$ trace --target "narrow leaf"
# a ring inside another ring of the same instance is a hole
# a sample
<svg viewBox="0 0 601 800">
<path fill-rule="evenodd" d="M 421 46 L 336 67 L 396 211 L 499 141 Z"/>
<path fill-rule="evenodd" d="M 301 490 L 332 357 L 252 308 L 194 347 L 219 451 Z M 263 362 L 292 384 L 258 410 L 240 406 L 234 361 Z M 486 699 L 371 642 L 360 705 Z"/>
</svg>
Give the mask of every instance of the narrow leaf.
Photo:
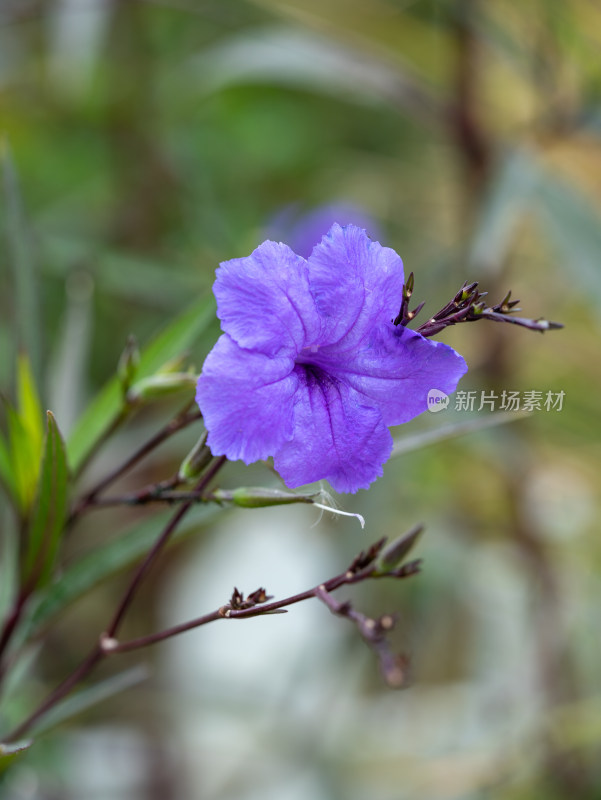
<svg viewBox="0 0 601 800">
<path fill-rule="evenodd" d="M 497 275 L 505 263 L 510 248 L 514 240 L 519 225 L 532 204 L 533 198 L 540 179 L 540 171 L 534 159 L 525 151 L 515 151 L 504 158 L 491 177 L 476 226 L 469 257 L 471 271 L 479 275 Z"/>
<path fill-rule="evenodd" d="M 42 419 L 42 410 L 28 356 L 21 353 L 17 361 L 17 406 L 19 414 L 35 447 L 40 450 L 44 434 Z"/>
<path fill-rule="evenodd" d="M 51 412 L 47 412 L 48 425 L 34 511 L 28 530 L 27 546 L 24 564 L 25 573 L 28 578 L 34 575 L 36 582 L 44 583 L 49 579 L 57 554 L 67 512 L 68 473 L 65 447 L 55 420 Z"/>
<path fill-rule="evenodd" d="M 0 481 L 4 486 L 8 494 L 12 498 L 14 498 L 16 491 L 11 456 L 8 444 L 0 432 Z"/>
<path fill-rule="evenodd" d="M 394 440 L 392 456 L 398 456 L 447 439 L 453 438 L 477 431 L 516 421 L 529 415 L 529 412 L 518 411 L 514 412 L 499 412 L 461 422 L 444 425 L 436 429 L 422 432 L 400 438 Z"/>
<path fill-rule="evenodd" d="M 17 529 L 13 522 L 13 517 L 8 508 L 0 508 L 0 619 L 5 619 L 8 610 L 12 605 L 16 595 L 19 578 L 18 551 L 19 546 Z"/>
<path fill-rule="evenodd" d="M 15 496 L 18 508 L 25 517 L 34 500 L 36 484 L 39 472 L 41 456 L 41 450 L 33 446 L 33 442 L 20 416 L 14 408 L 7 403 L 6 412 L 11 458 L 12 479 L 15 490 Z"/>
<path fill-rule="evenodd" d="M 143 665 L 139 665 L 83 689 L 71 695 L 59 703 L 44 716 L 41 722 L 33 727 L 34 736 L 39 736 L 46 733 L 53 728 L 92 707 L 101 703 L 117 694 L 129 689 L 147 679 L 149 675 L 148 668 Z"/>
<path fill-rule="evenodd" d="M 31 745 L 33 741 L 22 741 L 8 744 L 4 744 L 0 743 L 0 776 L 10 768 L 19 756 L 27 750 Z"/>
<path fill-rule="evenodd" d="M 122 535 L 88 553 L 62 572 L 60 578 L 46 588 L 23 628 L 24 635 L 34 632 L 63 610 L 101 582 L 113 576 L 142 558 L 152 546 L 166 523 L 168 516 L 167 512 L 141 522 Z M 173 540 L 178 541 L 198 531 L 199 527 L 213 517 L 220 509 L 215 505 L 206 506 L 202 505 L 191 510 L 186 523 L 175 532 Z"/>
<path fill-rule="evenodd" d="M 2 170 L 2 200 L 4 223 L 4 231 L 8 253 L 8 259 L 12 269 L 15 292 L 15 318 L 17 326 L 17 342 L 20 349 L 29 353 L 32 361 L 34 373 L 39 381 L 41 360 L 40 347 L 41 343 L 39 298 L 37 288 L 37 277 L 31 237 L 26 225 L 19 188 L 17 173 L 6 141 L 1 141 L 0 146 L 0 158 Z"/>
<path fill-rule="evenodd" d="M 215 318 L 215 309 L 213 297 L 206 297 L 201 301 L 196 303 L 166 328 L 142 353 L 137 373 L 138 378 L 150 376 L 162 367 L 164 363 L 179 355 L 197 340 Z M 67 445 L 70 466 L 75 473 L 79 472 L 96 444 L 110 428 L 122 411 L 122 391 L 119 379 L 115 376 L 108 383 L 79 419 L 69 437 Z"/>
<path fill-rule="evenodd" d="M 601 300 L 601 273 L 599 266 L 601 247 L 601 211 L 577 186 L 548 172 L 543 179 L 538 197 L 539 203 L 537 209 L 547 236 L 555 245 L 560 254 L 563 268 L 572 283 L 577 286 L 595 303 L 597 309 Z"/>
</svg>

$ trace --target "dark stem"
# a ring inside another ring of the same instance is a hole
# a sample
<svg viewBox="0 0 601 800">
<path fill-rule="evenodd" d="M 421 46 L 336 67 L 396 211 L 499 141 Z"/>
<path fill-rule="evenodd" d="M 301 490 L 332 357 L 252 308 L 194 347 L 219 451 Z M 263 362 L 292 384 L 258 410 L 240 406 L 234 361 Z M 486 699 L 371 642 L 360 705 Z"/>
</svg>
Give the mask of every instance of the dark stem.
<svg viewBox="0 0 601 800">
<path fill-rule="evenodd" d="M 122 620 L 130 605 L 140 584 L 158 556 L 164 548 L 178 525 L 194 504 L 195 499 L 188 501 L 178 509 L 165 529 L 136 571 L 106 631 L 107 636 L 114 637 Z M 214 461 L 201 478 L 194 489 L 194 494 L 199 497 L 226 462 L 226 456 L 221 456 Z"/>
<path fill-rule="evenodd" d="M 202 418 L 202 412 L 198 411 L 188 414 L 188 410 L 191 404 L 187 404 L 185 408 L 172 420 L 143 445 L 122 464 L 112 471 L 82 497 L 72 511 L 67 524 L 71 524 L 80 514 L 89 508 L 97 505 L 96 499 L 99 494 L 143 459 L 161 444 L 177 432 L 192 423 Z"/>
<path fill-rule="evenodd" d="M 168 542 L 177 526 L 193 505 L 193 500 L 179 508 L 172 518 L 134 574 L 124 594 L 120 603 L 101 640 L 114 637 L 129 608 L 142 581 L 160 553 Z M 20 738 L 49 710 L 72 691 L 75 686 L 89 675 L 94 668 L 107 654 L 98 642 L 92 649 L 88 655 L 81 663 L 46 699 L 30 716 L 6 737 L 6 741 L 14 741 Z M 195 487 L 195 491 L 200 495 L 226 462 L 226 458 L 223 456 L 216 459 L 206 471 Z"/>
</svg>

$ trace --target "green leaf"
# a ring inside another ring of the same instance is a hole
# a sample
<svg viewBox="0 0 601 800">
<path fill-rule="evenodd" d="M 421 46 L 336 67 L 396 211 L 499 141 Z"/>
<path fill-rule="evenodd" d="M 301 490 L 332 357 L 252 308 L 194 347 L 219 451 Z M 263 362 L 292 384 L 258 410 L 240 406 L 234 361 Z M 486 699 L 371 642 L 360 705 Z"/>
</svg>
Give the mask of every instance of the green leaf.
<svg viewBox="0 0 601 800">
<path fill-rule="evenodd" d="M 574 185 L 547 171 L 542 181 L 538 195 L 538 205 L 537 210 L 549 238 L 556 246 L 562 256 L 562 265 L 573 283 L 598 304 L 601 300 L 601 271 L 599 267 L 601 248 L 601 214 L 592 201 Z"/>
<path fill-rule="evenodd" d="M 503 159 L 491 177 L 475 229 L 475 234 L 470 247 L 469 261 L 472 273 L 481 278 L 484 274 L 497 275 L 506 263 L 507 256 L 516 234 L 518 226 L 531 206 L 540 178 L 540 171 L 534 159 L 525 151 L 514 151 Z"/>
<path fill-rule="evenodd" d="M 21 353 L 17 361 L 17 405 L 18 411 L 32 441 L 32 445 L 35 450 L 40 451 L 44 434 L 42 419 L 42 410 L 28 356 Z"/>
<path fill-rule="evenodd" d="M 13 517 L 8 508 L 0 509 L 0 619 L 4 619 L 15 598 L 19 580 L 18 552 L 19 548 L 18 533 L 13 522 Z"/>
<path fill-rule="evenodd" d="M 11 454 L 7 443 L 0 432 L 0 481 L 4 486 L 7 492 L 11 498 L 14 498 L 16 493 L 16 488 L 14 480 L 12 461 Z"/>
<path fill-rule="evenodd" d="M 32 741 L 24 741 L 7 744 L 0 743 L 0 776 L 10 768 L 18 757 L 23 753 L 31 746 Z"/>
<path fill-rule="evenodd" d="M 42 421 L 42 413 L 38 396 L 28 357 L 22 354 L 17 360 L 17 408 L 15 409 L 7 401 L 6 406 L 10 447 L 10 458 L 8 452 L 0 453 L 0 462 L 7 462 L 0 469 L 0 473 L 9 486 L 13 488 L 13 494 L 21 511 L 25 513 L 29 511 L 34 498 L 40 468 L 44 435 Z"/>
<path fill-rule="evenodd" d="M 25 573 L 28 578 L 34 573 L 36 582 L 43 583 L 49 579 L 56 558 L 67 512 L 68 472 L 65 447 L 59 429 L 51 412 L 47 412 L 48 425 L 34 511 L 28 530 L 27 546 L 24 564 Z"/>
<path fill-rule="evenodd" d="M 29 510 L 34 500 L 36 484 L 39 473 L 41 458 L 41 450 L 33 447 L 33 443 L 20 416 L 14 408 L 7 403 L 6 411 L 11 457 L 12 474 L 17 506 L 24 516 Z"/>
<path fill-rule="evenodd" d="M 86 554 L 71 566 L 65 569 L 57 580 L 46 588 L 23 626 L 23 634 L 27 636 L 47 623 L 65 608 L 101 582 L 135 563 L 147 553 L 162 531 L 170 514 L 165 512 L 140 523 L 118 537 Z M 211 519 L 220 509 L 214 505 L 199 505 L 190 511 L 185 523 L 174 533 L 173 541 L 179 541 L 196 532 L 199 527 Z"/>
<path fill-rule="evenodd" d="M 463 422 L 453 423 L 441 426 L 433 430 L 424 431 L 414 434 L 395 439 L 391 456 L 398 456 L 444 440 L 519 420 L 529 416 L 529 412 L 518 411 L 514 412 L 499 412 L 467 420 Z"/>
<path fill-rule="evenodd" d="M 55 706 L 45 715 L 39 724 L 33 726 L 33 733 L 36 737 L 46 733 L 53 728 L 92 707 L 101 703 L 115 695 L 129 689 L 147 679 L 149 675 L 148 668 L 143 665 L 138 665 L 74 693 Z"/>
<path fill-rule="evenodd" d="M 199 338 L 215 318 L 215 306 L 212 295 L 195 304 L 166 328 L 142 353 L 136 377 L 141 378 L 152 375 L 168 361 L 178 356 Z M 119 379 L 115 376 L 108 383 L 77 422 L 67 444 L 69 463 L 74 473 L 79 472 L 96 445 L 119 417 L 123 409 L 123 396 Z"/>
<path fill-rule="evenodd" d="M 9 261 L 12 268 L 15 291 L 14 304 L 19 349 L 28 352 L 32 361 L 34 374 L 40 379 L 41 351 L 40 316 L 37 278 L 31 236 L 26 224 L 21 199 L 17 175 L 7 142 L 3 140 L 0 144 L 0 157 L 3 181 L 2 198 L 4 225 Z"/>
</svg>

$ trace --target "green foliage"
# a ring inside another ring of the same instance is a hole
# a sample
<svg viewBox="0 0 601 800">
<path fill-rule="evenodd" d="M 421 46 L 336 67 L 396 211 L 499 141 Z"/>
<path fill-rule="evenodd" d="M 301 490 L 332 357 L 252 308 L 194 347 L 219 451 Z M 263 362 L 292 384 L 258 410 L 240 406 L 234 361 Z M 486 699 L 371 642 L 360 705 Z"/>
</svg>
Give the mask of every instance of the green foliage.
<svg viewBox="0 0 601 800">
<path fill-rule="evenodd" d="M 15 761 L 31 746 L 31 741 L 27 741 L 23 742 L 18 742 L 10 744 L 0 744 L 0 779 L 4 772 L 14 765 Z"/>
<path fill-rule="evenodd" d="M 122 532 L 115 538 L 98 546 L 69 565 L 43 592 L 38 594 L 29 618 L 24 627 L 24 632 L 29 636 L 44 627 L 66 608 L 102 582 L 116 575 L 140 560 L 155 542 L 169 516 L 163 512 L 141 522 Z M 191 536 L 212 519 L 218 510 L 215 506 L 203 506 L 198 507 L 191 512 L 186 521 L 174 534 L 173 541 L 179 541 Z"/>
<path fill-rule="evenodd" d="M 66 520 L 69 480 L 65 446 L 52 412 L 47 412 L 47 427 L 42 464 L 37 490 L 35 507 L 26 532 L 26 547 L 23 564 L 24 576 L 24 583 L 44 584 L 50 577 L 57 555 Z"/>
<path fill-rule="evenodd" d="M 8 446 L 4 441 L 0 446 L 0 474 L 15 503 L 23 516 L 27 516 L 34 499 L 41 463 L 44 436 L 41 409 L 39 400 L 28 358 L 24 355 L 20 355 L 17 362 L 17 404 L 16 409 L 6 400 L 5 405 L 8 427 Z"/>
<path fill-rule="evenodd" d="M 197 302 L 167 326 L 142 352 L 136 371 L 137 379 L 146 378 L 161 370 L 169 360 L 179 356 L 197 340 L 213 321 L 215 310 L 213 298 L 206 297 Z M 120 379 L 115 375 L 88 407 L 78 422 L 68 439 L 67 446 L 70 466 L 74 473 L 79 472 L 94 449 L 115 423 L 128 414 L 130 409 L 125 405 Z"/>
</svg>

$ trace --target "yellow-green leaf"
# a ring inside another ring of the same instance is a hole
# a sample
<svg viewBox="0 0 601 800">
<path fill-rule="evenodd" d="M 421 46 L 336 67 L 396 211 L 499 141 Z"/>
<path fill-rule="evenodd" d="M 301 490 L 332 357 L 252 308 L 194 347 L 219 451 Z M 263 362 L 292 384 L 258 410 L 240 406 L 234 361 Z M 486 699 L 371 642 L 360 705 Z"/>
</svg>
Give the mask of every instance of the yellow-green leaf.
<svg viewBox="0 0 601 800">
<path fill-rule="evenodd" d="M 48 580 L 57 555 L 67 510 L 68 474 L 65 446 L 52 412 L 47 412 L 47 431 L 45 439 L 43 460 L 37 490 L 35 507 L 28 529 L 24 568 L 26 577 L 34 579 L 36 583 L 42 583 Z"/>
<path fill-rule="evenodd" d="M 140 379 L 154 374 L 169 360 L 181 355 L 208 327 L 215 318 L 215 305 L 212 297 L 205 297 L 185 312 L 167 327 L 142 353 L 136 375 Z M 114 377 L 107 384 L 78 421 L 67 442 L 69 463 L 74 473 L 79 472 L 97 443 L 106 433 L 118 418 L 123 409 L 123 397 L 121 384 L 118 377 Z"/>
</svg>

